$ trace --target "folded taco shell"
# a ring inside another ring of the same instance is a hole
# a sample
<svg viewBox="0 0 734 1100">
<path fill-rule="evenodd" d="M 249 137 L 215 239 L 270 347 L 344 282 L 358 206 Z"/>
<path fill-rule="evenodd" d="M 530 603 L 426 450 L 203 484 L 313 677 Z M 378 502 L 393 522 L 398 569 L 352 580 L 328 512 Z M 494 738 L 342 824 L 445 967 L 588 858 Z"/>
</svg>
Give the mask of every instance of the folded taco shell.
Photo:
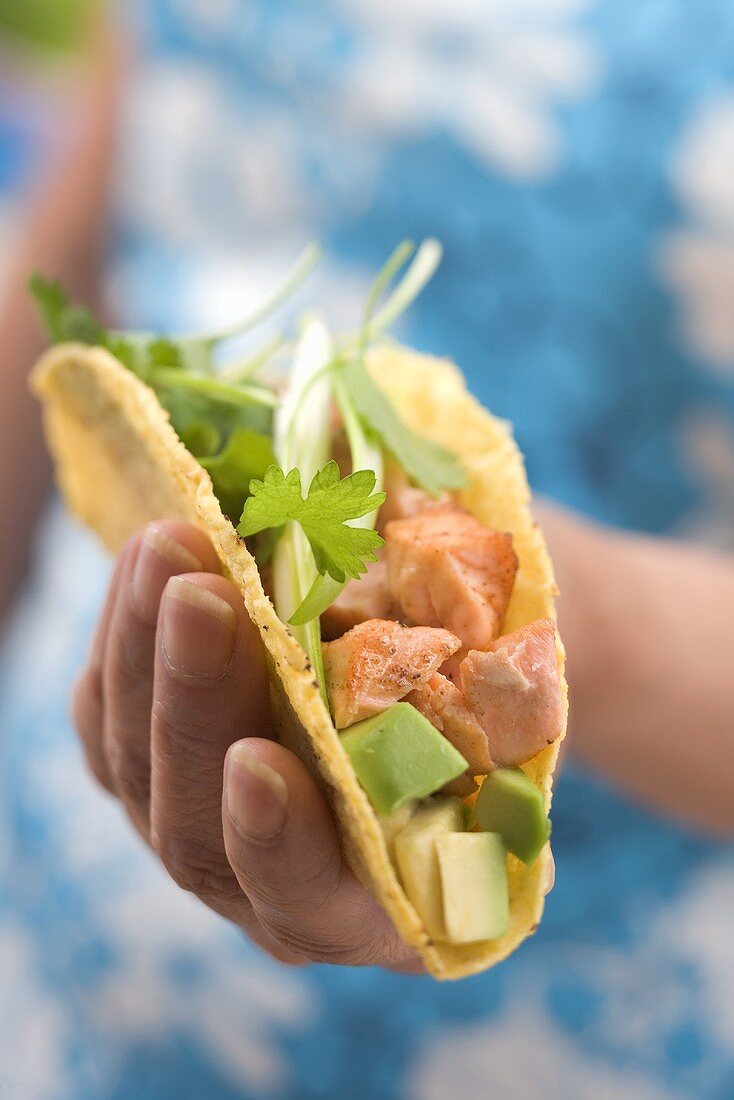
<svg viewBox="0 0 734 1100">
<path fill-rule="evenodd" d="M 255 561 L 221 510 L 207 473 L 181 443 L 153 391 L 103 349 L 71 344 L 50 349 L 35 367 L 31 385 L 43 404 L 47 440 L 56 462 L 58 483 L 69 507 L 115 553 L 138 527 L 156 518 L 175 517 L 194 522 L 209 534 L 225 572 L 240 589 L 249 615 L 259 629 L 269 658 L 276 723 L 281 741 L 296 752 L 319 779 L 339 823 L 344 850 L 352 868 L 384 906 L 402 937 L 420 953 L 430 974 L 445 980 L 477 973 L 504 959 L 536 928 L 541 916 L 551 857 L 548 844 L 531 868 L 508 856 L 511 909 L 509 931 L 497 940 L 465 945 L 432 942 L 420 918 L 402 890 L 387 851 L 380 825 L 355 775 L 325 707 L 307 657 L 264 593 Z M 460 494 L 460 503 L 486 525 L 512 533 L 520 565 L 503 630 L 506 634 L 536 619 L 555 617 L 553 569 L 540 531 L 531 518 L 523 460 L 507 424 L 491 416 L 468 394 L 461 373 L 450 363 L 391 345 L 372 350 L 367 365 L 407 425 L 456 454 L 469 474 L 469 485 Z M 561 738 L 524 766 L 550 804 L 552 779 Z M 564 650 L 557 640 L 557 657 L 565 707 Z"/>
</svg>

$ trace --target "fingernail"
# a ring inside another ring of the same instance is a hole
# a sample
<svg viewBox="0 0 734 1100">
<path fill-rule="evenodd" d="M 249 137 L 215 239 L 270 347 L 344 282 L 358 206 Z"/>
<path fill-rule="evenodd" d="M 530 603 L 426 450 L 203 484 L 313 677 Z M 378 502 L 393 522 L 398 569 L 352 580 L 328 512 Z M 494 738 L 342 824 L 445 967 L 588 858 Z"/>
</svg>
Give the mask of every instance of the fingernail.
<svg viewBox="0 0 734 1100">
<path fill-rule="evenodd" d="M 248 839 L 271 840 L 282 831 L 285 822 L 288 793 L 286 784 L 281 775 L 240 742 L 230 748 L 226 761 L 225 794 L 225 809 L 238 831 Z"/>
<path fill-rule="evenodd" d="M 552 890 L 555 883 L 555 861 L 552 852 L 549 852 L 549 858 L 546 881 L 544 892 L 546 895 Z"/>
<path fill-rule="evenodd" d="M 164 655 L 170 671 L 184 678 L 217 678 L 225 672 L 231 660 L 235 642 L 236 614 L 228 602 L 202 586 L 180 576 L 173 576 L 166 583 L 162 605 L 161 642 Z"/>
<path fill-rule="evenodd" d="M 156 525 L 149 525 L 145 531 L 133 573 L 132 584 L 132 597 L 140 618 L 155 627 L 163 590 L 172 573 L 194 572 L 203 570 L 203 564 L 194 554 Z"/>
</svg>

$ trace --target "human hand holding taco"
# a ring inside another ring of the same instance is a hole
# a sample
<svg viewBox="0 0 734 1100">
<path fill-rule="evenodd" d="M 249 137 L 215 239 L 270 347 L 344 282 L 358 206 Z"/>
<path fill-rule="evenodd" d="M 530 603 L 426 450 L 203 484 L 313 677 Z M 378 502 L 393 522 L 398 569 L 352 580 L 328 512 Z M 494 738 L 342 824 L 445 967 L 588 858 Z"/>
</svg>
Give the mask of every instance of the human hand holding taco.
<svg viewBox="0 0 734 1100">
<path fill-rule="evenodd" d="M 134 535 L 119 556 L 89 658 L 74 692 L 74 716 L 91 768 L 104 786 L 123 800 L 131 818 L 179 884 L 247 932 L 253 940 L 283 962 L 319 960 L 355 964 L 403 965 L 413 957 L 372 895 L 356 879 L 343 858 L 335 821 L 314 779 L 298 758 L 273 740 L 263 643 L 245 611 L 239 589 L 223 576 L 214 548 L 198 526 L 170 520 L 153 523 Z M 156 749 L 151 768 L 151 732 Z"/>
</svg>

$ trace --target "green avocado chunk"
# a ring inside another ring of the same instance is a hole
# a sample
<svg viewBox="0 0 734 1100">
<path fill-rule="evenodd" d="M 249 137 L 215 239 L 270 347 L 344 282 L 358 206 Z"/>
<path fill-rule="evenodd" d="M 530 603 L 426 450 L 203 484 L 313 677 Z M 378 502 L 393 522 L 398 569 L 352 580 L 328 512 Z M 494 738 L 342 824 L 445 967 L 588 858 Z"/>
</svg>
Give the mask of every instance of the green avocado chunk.
<svg viewBox="0 0 734 1100">
<path fill-rule="evenodd" d="M 436 798 L 418 808 L 405 826 L 397 835 L 394 842 L 394 853 L 402 885 L 408 897 L 420 915 L 430 935 L 434 938 L 445 938 L 444 903 L 435 841 L 439 835 L 449 832 L 460 832 L 463 826 L 462 805 L 457 797 Z"/>
<path fill-rule="evenodd" d="M 507 848 L 527 865 L 532 865 L 548 839 L 550 830 L 543 795 L 527 774 L 518 768 L 500 768 L 490 773 L 483 782 L 474 807 L 476 821 L 485 832 L 500 834 Z"/>
<path fill-rule="evenodd" d="M 382 815 L 389 815 L 409 800 L 423 798 L 437 791 L 446 783 L 462 774 L 468 767 L 467 761 L 420 712 L 408 703 L 398 702 L 381 714 L 352 725 L 341 738 L 342 745 L 349 755 L 358 779 L 376 811 Z"/>
<path fill-rule="evenodd" d="M 395 863 L 395 841 L 400 832 L 405 828 L 415 813 L 417 804 L 414 800 L 409 800 L 392 814 L 378 817 L 379 822 L 391 860 Z"/>
<path fill-rule="evenodd" d="M 442 888 L 444 919 L 447 940 L 454 944 L 469 943 L 497 938 L 506 932 L 509 922 L 509 894 L 505 847 L 499 834 L 485 833 L 444 833 L 435 839 Z"/>
</svg>

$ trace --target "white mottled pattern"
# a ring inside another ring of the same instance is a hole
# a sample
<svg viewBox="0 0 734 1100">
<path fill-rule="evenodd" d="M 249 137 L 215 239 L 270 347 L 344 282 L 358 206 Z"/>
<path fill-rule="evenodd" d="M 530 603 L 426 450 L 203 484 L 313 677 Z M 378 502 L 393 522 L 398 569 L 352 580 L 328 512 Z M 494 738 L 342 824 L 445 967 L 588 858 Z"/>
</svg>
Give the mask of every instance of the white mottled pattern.
<svg viewBox="0 0 734 1100">
<path fill-rule="evenodd" d="M 723 551 L 734 552 L 734 431 L 731 420 L 712 408 L 708 407 L 688 414 L 682 425 L 680 448 L 685 463 L 700 493 L 700 500 L 677 522 L 675 534 L 691 538 Z"/>
<path fill-rule="evenodd" d="M 553 115 L 553 106 L 589 95 L 601 77 L 601 60 L 595 45 L 572 25 L 575 17 L 589 4 L 583 0 L 494 0 L 488 4 L 477 0 L 432 0 L 427 4 L 417 0 L 396 4 L 386 0 L 343 0 L 343 6 L 365 26 L 365 45 L 346 82 L 343 108 L 368 134 L 419 134 L 441 125 L 456 135 L 486 167 L 513 178 L 531 180 L 548 175 L 558 164 L 562 145 Z"/>
<path fill-rule="evenodd" d="M 589 1055 L 581 1043 L 576 1043 L 545 1014 L 524 997 L 508 1000 L 500 1020 L 443 1029 L 440 1034 L 431 1035 L 412 1071 L 407 1090 L 408 1100 L 444 1100 L 452 1096 L 491 1097 L 500 1100 L 604 1100 L 665 1100 L 667 1093 L 642 1074 L 609 1064 Z"/>
<path fill-rule="evenodd" d="M 670 169 L 673 187 L 683 207 L 685 223 L 669 232 L 661 250 L 660 260 L 663 276 L 677 295 L 684 336 L 690 348 L 712 369 L 734 375 L 734 89 L 707 100 L 692 113 L 683 130 Z"/>
</svg>

